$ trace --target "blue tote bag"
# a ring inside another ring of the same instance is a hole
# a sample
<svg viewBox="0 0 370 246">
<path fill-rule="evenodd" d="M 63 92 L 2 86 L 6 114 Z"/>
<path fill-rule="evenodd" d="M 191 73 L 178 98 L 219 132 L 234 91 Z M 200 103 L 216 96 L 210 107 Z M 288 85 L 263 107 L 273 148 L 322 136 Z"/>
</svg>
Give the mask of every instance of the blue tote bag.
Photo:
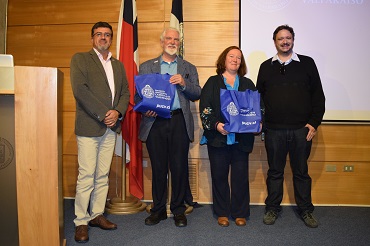
<svg viewBox="0 0 370 246">
<path fill-rule="evenodd" d="M 255 133 L 260 131 L 261 114 L 260 103 L 260 94 L 256 91 L 249 90 L 243 91 L 229 90 L 221 89 L 220 95 L 221 105 L 221 109 L 222 115 L 225 121 L 224 129 L 229 132 L 238 133 Z"/>
<path fill-rule="evenodd" d="M 169 82 L 171 75 L 167 74 L 146 74 L 140 75 L 134 77 L 136 89 L 138 94 L 142 100 L 134 106 L 134 111 L 146 113 L 149 110 L 156 112 L 158 116 L 165 118 L 171 118 L 170 112 L 172 103 L 174 98 L 176 89 L 174 85 Z"/>
</svg>

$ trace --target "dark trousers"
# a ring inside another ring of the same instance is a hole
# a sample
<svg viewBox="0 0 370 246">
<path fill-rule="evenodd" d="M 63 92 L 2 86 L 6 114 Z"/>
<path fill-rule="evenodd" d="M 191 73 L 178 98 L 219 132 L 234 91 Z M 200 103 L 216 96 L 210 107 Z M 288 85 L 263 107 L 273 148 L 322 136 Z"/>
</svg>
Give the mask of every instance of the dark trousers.
<svg viewBox="0 0 370 246">
<path fill-rule="evenodd" d="M 193 200 L 193 196 L 191 190 L 189 177 L 189 173 L 188 164 L 187 165 L 187 181 L 185 194 L 184 199 L 185 203 L 189 205 L 190 206 L 192 206 L 196 203 Z"/>
<path fill-rule="evenodd" d="M 229 217 L 230 215 L 234 218 L 248 218 L 250 213 L 249 173 L 249 153 L 241 151 L 238 149 L 236 144 L 223 147 L 213 147 L 207 144 L 207 146 L 211 169 L 212 184 L 213 206 L 214 213 L 219 217 Z M 229 170 L 231 166 L 230 185 L 229 184 Z"/>
<path fill-rule="evenodd" d="M 146 146 L 150 157 L 152 169 L 152 194 L 154 207 L 151 210 L 152 213 L 162 212 L 166 210 L 167 196 L 167 181 L 168 169 L 171 173 L 171 184 L 172 190 L 170 208 L 173 214 L 185 213 L 184 197 L 185 195 L 188 166 L 188 154 L 190 142 L 187 133 L 184 118 L 182 112 L 174 115 L 169 119 L 157 117 L 152 127 L 146 142 Z"/>
<path fill-rule="evenodd" d="M 267 182 L 268 195 L 265 201 L 266 206 L 266 210 L 270 210 L 281 211 L 281 206 L 280 205 L 283 198 L 283 192 L 284 170 L 286 163 L 287 154 L 289 153 L 290 163 L 293 176 L 294 194 L 296 203 L 300 212 L 309 211 L 313 212 L 314 208 L 312 203 L 311 192 L 311 186 L 312 180 L 308 173 L 308 166 L 307 161 L 311 152 L 312 141 L 307 141 L 306 137 L 309 129 L 305 127 L 297 130 L 276 130 L 268 129 L 265 133 L 265 145 L 267 154 L 269 169 L 267 175 Z"/>
</svg>

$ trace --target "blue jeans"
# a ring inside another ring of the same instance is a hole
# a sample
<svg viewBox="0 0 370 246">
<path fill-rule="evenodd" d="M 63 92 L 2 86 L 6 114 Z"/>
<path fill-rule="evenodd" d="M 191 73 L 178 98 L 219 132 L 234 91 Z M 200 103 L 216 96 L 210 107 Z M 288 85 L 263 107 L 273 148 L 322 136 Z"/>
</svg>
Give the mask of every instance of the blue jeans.
<svg viewBox="0 0 370 246">
<path fill-rule="evenodd" d="M 314 209 L 311 196 L 311 188 L 312 180 L 308 173 L 308 166 L 307 161 L 311 151 L 312 141 L 307 141 L 306 138 L 308 132 L 308 128 L 304 127 L 303 128 L 294 130 L 288 129 L 281 130 L 267 129 L 265 133 L 265 144 L 269 168 L 267 175 L 267 182 L 268 195 L 265 201 L 266 206 L 266 210 L 280 211 L 281 209 L 280 203 L 282 202 L 283 194 L 284 170 L 286 163 L 287 154 L 289 153 L 290 163 L 293 175 L 294 194 L 296 203 L 300 212 L 308 211 L 312 212 Z"/>
</svg>

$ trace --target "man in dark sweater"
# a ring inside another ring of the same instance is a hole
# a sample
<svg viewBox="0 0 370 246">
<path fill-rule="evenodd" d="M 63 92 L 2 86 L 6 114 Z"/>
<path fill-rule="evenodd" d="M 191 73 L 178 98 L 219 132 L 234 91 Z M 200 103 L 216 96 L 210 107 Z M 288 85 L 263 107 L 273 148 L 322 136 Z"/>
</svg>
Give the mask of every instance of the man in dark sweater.
<svg viewBox="0 0 370 246">
<path fill-rule="evenodd" d="M 269 168 L 266 179 L 268 195 L 265 201 L 266 209 L 263 222 L 268 225 L 274 224 L 281 209 L 281 203 L 283 195 L 284 170 L 288 153 L 293 174 L 294 192 L 295 200 L 298 207 L 298 211 L 306 226 L 316 228 L 319 224 L 312 214 L 314 209 L 311 196 L 311 178 L 308 173 L 307 161 L 311 152 L 312 139 L 315 135 L 318 127 L 321 123 L 325 110 L 325 99 L 319 74 L 314 61 L 311 57 L 296 54 L 293 50 L 295 33 L 289 25 L 283 25 L 276 28 L 273 34 L 273 40 L 278 54 L 261 64 L 257 80 L 257 87 L 265 105 L 264 129 L 265 135 L 265 146 L 267 154 Z"/>
</svg>

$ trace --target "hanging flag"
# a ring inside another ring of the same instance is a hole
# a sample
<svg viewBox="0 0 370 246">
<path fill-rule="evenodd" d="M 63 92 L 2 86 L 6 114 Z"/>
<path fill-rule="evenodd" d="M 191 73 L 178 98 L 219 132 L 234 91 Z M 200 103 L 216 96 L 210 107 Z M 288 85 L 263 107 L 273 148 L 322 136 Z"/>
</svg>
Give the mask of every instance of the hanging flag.
<svg viewBox="0 0 370 246">
<path fill-rule="evenodd" d="M 129 190 L 130 194 L 140 199 L 143 197 L 143 178 L 142 155 L 142 143 L 138 138 L 138 134 L 141 117 L 141 114 L 136 112 L 133 110 L 134 104 L 135 86 L 134 81 L 134 76 L 138 74 L 138 47 L 137 24 L 136 0 L 122 0 L 119 18 L 117 37 L 117 54 L 118 58 L 124 65 L 128 81 L 130 94 L 130 100 L 126 114 L 122 123 L 122 136 L 128 146 L 130 159 L 127 164 L 129 171 Z"/>
<path fill-rule="evenodd" d="M 172 7 L 170 21 L 170 27 L 172 27 L 177 28 L 180 32 L 180 41 L 179 54 L 178 54 L 182 59 L 184 56 L 184 39 L 183 20 L 183 15 L 182 0 L 173 0 L 172 3 Z"/>
</svg>

